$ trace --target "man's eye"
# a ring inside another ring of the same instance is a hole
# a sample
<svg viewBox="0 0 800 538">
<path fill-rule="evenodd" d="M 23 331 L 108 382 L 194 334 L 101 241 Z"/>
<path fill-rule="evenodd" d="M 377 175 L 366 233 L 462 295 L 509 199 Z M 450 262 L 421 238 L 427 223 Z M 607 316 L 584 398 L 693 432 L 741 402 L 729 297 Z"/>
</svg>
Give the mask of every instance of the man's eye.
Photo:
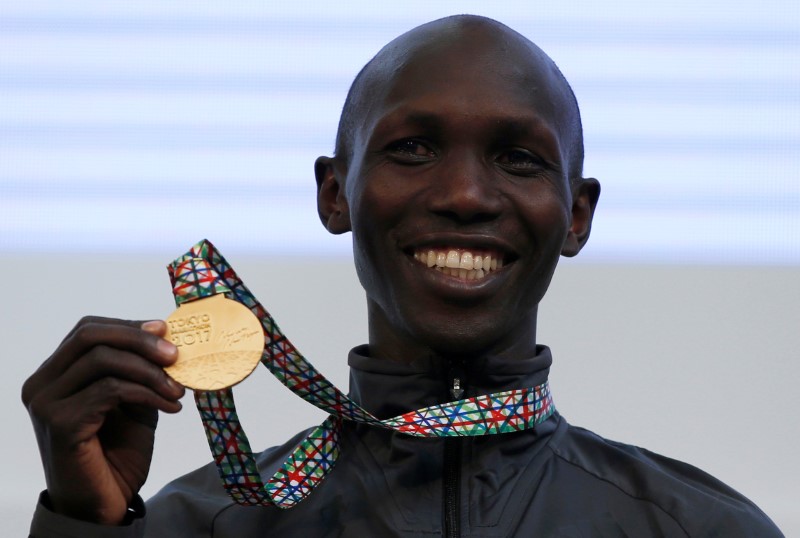
<svg viewBox="0 0 800 538">
<path fill-rule="evenodd" d="M 388 148 L 389 152 L 401 158 L 413 160 L 423 160 L 432 158 L 436 156 L 435 152 L 426 144 L 420 140 L 412 139 L 405 139 L 392 143 Z"/>
<path fill-rule="evenodd" d="M 508 150 L 499 155 L 497 162 L 503 166 L 514 171 L 522 171 L 522 172 L 538 170 L 542 165 L 542 161 L 534 155 L 527 151 L 523 150 Z"/>
</svg>

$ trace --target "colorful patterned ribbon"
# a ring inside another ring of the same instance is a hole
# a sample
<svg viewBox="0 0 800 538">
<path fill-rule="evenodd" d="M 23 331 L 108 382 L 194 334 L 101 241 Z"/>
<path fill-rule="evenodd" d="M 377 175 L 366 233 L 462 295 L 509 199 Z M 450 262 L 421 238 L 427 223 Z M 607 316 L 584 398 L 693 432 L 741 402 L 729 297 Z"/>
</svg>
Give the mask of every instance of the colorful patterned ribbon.
<svg viewBox="0 0 800 538">
<path fill-rule="evenodd" d="M 261 321 L 265 334 L 265 347 L 261 361 L 279 381 L 300 397 L 328 413 L 329 417 L 302 441 L 279 470 L 264 485 L 248 440 L 237 415 L 231 388 L 214 391 L 195 391 L 195 401 L 205 428 L 208 442 L 225 489 L 237 503 L 245 505 L 272 505 L 288 509 L 307 497 L 333 467 L 339 453 L 339 433 L 342 420 L 349 420 L 423 437 L 472 436 L 518 431 L 534 427 L 556 412 L 547 382 L 535 387 L 489 394 L 428 407 L 383 420 L 376 418 L 339 390 L 315 369 L 295 348 L 279 329 L 274 320 L 246 287 L 223 257 L 209 241 L 203 240 L 168 267 L 176 303 L 180 304 L 220 293 L 247 306 Z"/>
</svg>

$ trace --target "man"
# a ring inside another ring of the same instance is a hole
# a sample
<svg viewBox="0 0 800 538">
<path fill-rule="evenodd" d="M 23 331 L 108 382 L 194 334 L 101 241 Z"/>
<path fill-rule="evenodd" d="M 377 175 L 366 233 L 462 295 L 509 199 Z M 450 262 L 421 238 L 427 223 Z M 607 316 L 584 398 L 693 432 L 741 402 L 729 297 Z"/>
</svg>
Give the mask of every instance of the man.
<svg viewBox="0 0 800 538">
<path fill-rule="evenodd" d="M 537 310 L 560 256 L 575 256 L 587 241 L 600 189 L 598 181 L 582 177 L 583 150 L 580 117 L 574 95 L 554 63 L 529 40 L 493 20 L 463 16 L 438 20 L 404 34 L 384 47 L 355 79 L 342 114 L 334 158 L 320 157 L 315 164 L 320 219 L 331 233 L 353 232 L 355 265 L 368 300 L 369 343 L 350 352 L 351 397 L 379 419 L 466 397 L 545 384 L 551 360 L 549 349 L 536 343 Z M 730 488 L 691 466 L 572 427 L 558 413 L 524 431 L 476 437 L 421 438 L 346 420 L 341 431 L 341 453 L 332 472 L 306 500 L 289 510 L 237 506 L 223 491 L 213 465 L 204 467 L 170 484 L 143 508 L 136 494 L 148 475 L 157 411 L 178 412 L 183 392 L 160 369 L 174 362 L 177 349 L 164 339 L 165 324 L 86 318 L 23 387 L 23 398 L 32 415 L 48 482 L 32 524 L 33 536 L 431 536 L 775 536 L 781 533 L 758 508 Z M 267 450 L 258 459 L 263 474 L 275 471 L 304 436 L 305 431 L 282 446 Z"/>
</svg>

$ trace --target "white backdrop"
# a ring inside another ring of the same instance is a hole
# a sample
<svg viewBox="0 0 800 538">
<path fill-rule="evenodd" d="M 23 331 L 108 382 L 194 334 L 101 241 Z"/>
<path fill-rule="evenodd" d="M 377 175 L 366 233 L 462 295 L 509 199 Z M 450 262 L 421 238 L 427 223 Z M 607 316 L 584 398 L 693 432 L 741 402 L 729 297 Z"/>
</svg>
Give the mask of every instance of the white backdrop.
<svg viewBox="0 0 800 538">
<path fill-rule="evenodd" d="M 573 85 L 583 110 L 587 152 L 586 173 L 602 179 L 604 193 L 595 241 L 586 261 L 800 264 L 800 4 L 794 1 L 561 2 L 549 7 L 540 2 L 435 2 L 407 1 L 389 6 L 372 2 L 104 2 L 2 2 L 0 8 L 0 249 L 19 251 L 119 251 L 130 248 L 169 253 L 207 234 L 234 252 L 253 254 L 347 254 L 348 241 L 327 238 L 314 219 L 312 159 L 332 151 L 336 123 L 349 83 L 362 65 L 388 40 L 419 23 L 462 10 L 491 15 L 531 37 L 553 56 Z"/>
<path fill-rule="evenodd" d="M 0 519 L 4 536 L 23 535 L 43 479 L 31 429 L 18 397 L 21 384 L 83 313 L 147 319 L 168 314 L 172 302 L 163 265 L 202 237 L 210 237 L 234 263 L 293 340 L 335 381 L 346 386 L 343 353 L 366 338 L 363 301 L 349 261 L 349 237 L 329 237 L 318 223 L 313 202 L 312 159 L 332 151 L 336 120 L 351 78 L 383 43 L 420 22 L 461 11 L 493 16 L 535 40 L 557 61 L 577 92 L 586 129 L 587 174 L 600 178 L 604 189 L 590 245 L 581 256 L 560 269 L 542 308 L 539 339 L 554 348 L 553 388 L 558 407 L 574 424 L 699 465 L 754 499 L 790 535 L 800 535 L 797 515 L 800 431 L 794 412 L 800 402 L 794 382 L 800 377 L 800 73 L 800 7 L 796 2 L 562 2 L 555 6 L 534 2 L 421 2 L 227 2 L 0 2 L 0 262 L 8 269 L 0 328 L 6 373 L 0 380 L 10 437 L 0 450 L 6 468 L 0 488 Z M 262 373 L 244 383 L 236 396 L 255 447 L 269 446 L 321 418 Z M 163 419 L 147 496 L 173 477 L 209 460 L 194 410 Z M 284 416 L 266 419 L 262 409 L 275 399 Z"/>
</svg>

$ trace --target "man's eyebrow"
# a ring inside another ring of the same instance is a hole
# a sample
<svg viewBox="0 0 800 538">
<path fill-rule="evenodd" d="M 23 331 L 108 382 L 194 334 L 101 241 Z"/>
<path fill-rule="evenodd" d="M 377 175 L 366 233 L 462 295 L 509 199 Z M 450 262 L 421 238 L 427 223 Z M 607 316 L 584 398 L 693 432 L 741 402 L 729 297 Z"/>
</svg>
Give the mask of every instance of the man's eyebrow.
<svg viewBox="0 0 800 538">
<path fill-rule="evenodd" d="M 549 124 L 540 117 L 536 116 L 525 117 L 513 116 L 515 117 L 500 118 L 495 121 L 494 131 L 499 135 L 506 135 L 511 138 L 519 138 L 532 135 L 539 137 L 555 138 L 556 134 Z"/>
<path fill-rule="evenodd" d="M 527 116 L 487 117 L 487 121 L 492 121 L 492 131 L 500 138 L 506 138 L 515 139 L 533 135 L 539 137 L 556 138 L 556 133 L 544 119 L 536 115 Z M 400 117 L 402 122 L 431 130 L 443 129 L 447 122 L 446 116 L 440 114 L 425 112 L 413 111 Z"/>
<path fill-rule="evenodd" d="M 411 125 L 428 130 L 441 130 L 446 122 L 445 118 L 438 114 L 426 112 L 414 111 L 409 112 L 397 111 L 382 119 L 380 123 L 398 124 Z"/>
</svg>

